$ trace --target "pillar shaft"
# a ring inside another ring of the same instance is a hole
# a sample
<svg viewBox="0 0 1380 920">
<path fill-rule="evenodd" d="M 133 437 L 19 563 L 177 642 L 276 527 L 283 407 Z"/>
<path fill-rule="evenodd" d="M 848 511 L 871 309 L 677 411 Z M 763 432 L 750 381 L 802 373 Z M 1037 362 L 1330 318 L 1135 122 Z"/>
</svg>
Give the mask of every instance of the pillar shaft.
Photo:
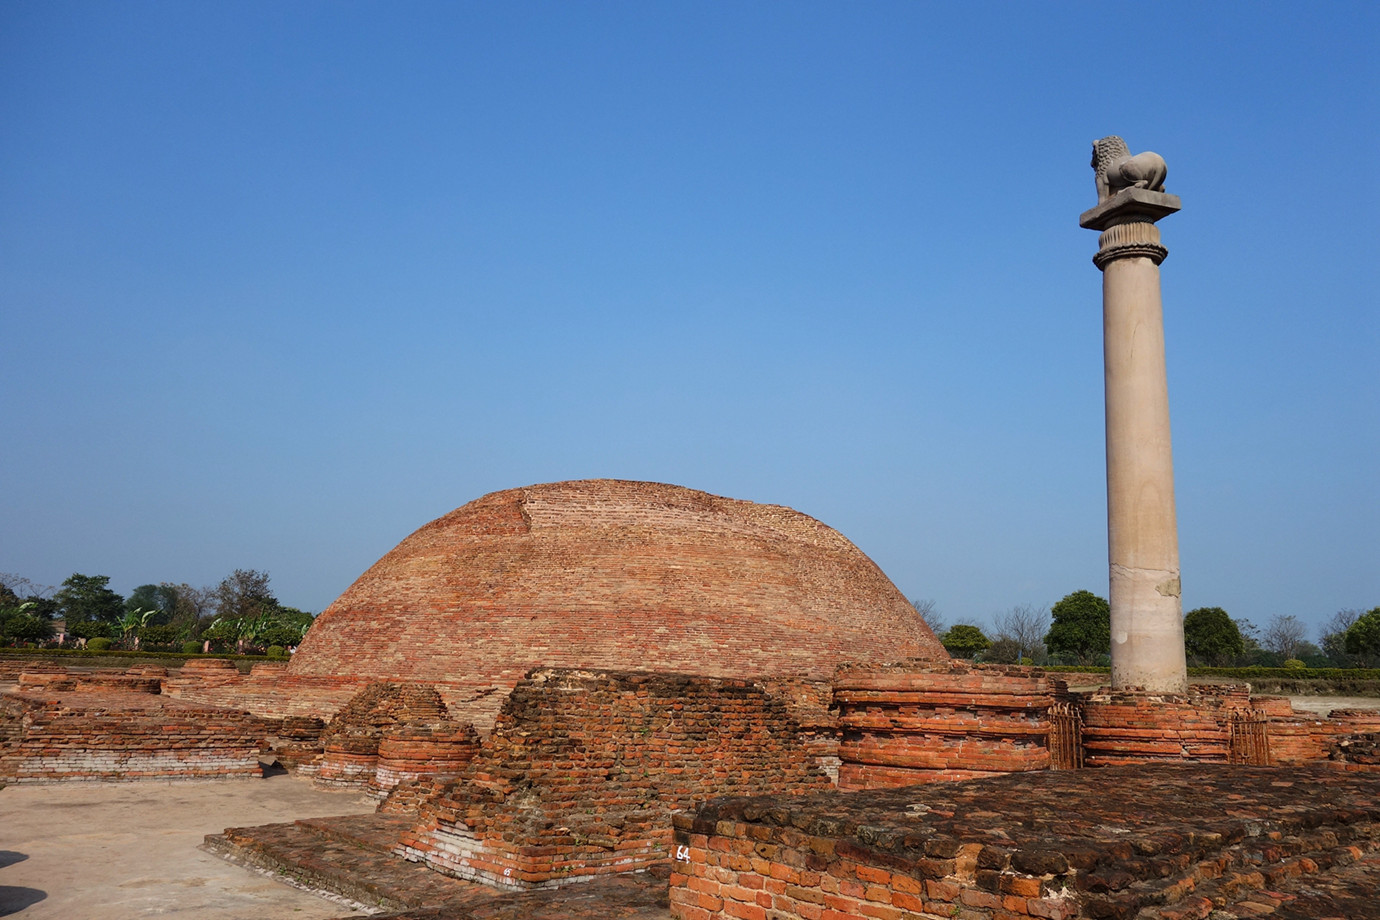
<svg viewBox="0 0 1380 920">
<path fill-rule="evenodd" d="M 1153 153 L 1094 163 L 1098 171 L 1099 206 L 1081 216 L 1080 225 L 1102 231 L 1094 262 L 1103 272 L 1104 352 L 1112 684 L 1115 689 L 1141 688 L 1158 693 L 1186 694 L 1187 689 L 1168 396 L 1159 266 L 1167 254 L 1154 221 L 1179 209 L 1179 199 L 1158 189 L 1141 187 L 1111 188 L 1112 181 L 1151 172 L 1157 163 L 1162 181 L 1164 162 Z"/>
<path fill-rule="evenodd" d="M 1187 687 L 1184 653 L 1179 564 L 1167 382 L 1158 264 L 1146 255 L 1117 258 L 1104 266 L 1104 352 L 1112 682 L 1115 688 L 1141 687 L 1161 692 L 1184 693 Z"/>
</svg>

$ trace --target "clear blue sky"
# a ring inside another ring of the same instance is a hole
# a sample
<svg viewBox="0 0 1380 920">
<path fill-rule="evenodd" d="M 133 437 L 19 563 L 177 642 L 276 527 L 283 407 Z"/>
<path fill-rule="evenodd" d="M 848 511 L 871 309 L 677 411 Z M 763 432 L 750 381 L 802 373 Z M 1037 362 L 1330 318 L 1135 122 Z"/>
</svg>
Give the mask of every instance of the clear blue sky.
<svg viewBox="0 0 1380 920">
<path fill-rule="evenodd" d="M 799 509 L 841 530 L 910 596 L 934 598 L 950 622 L 1107 587 L 1099 276 L 1078 214 L 1095 203 L 1089 142 L 1111 132 L 1163 155 L 1184 210 L 1160 224 L 1170 252 L 1163 274 L 1185 607 L 1215 605 L 1260 624 L 1281 613 L 1318 624 L 1340 608 L 1380 605 L 1379 182 L 1380 4 L 717 3 L 84 3 L 1 0 L 0 18 L 0 569 L 54 585 L 73 572 L 110 575 L 118 591 L 154 581 L 214 583 L 235 567 L 268 570 L 283 602 L 320 611 L 393 544 L 427 521 L 492 490 L 585 476 L 657 480 Z"/>
</svg>

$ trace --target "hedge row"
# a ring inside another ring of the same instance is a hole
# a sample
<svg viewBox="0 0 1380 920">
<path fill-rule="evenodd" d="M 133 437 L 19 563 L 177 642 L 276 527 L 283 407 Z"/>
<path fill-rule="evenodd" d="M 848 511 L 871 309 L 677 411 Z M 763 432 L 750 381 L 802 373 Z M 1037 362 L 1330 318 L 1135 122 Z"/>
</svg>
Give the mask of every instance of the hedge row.
<svg viewBox="0 0 1380 920">
<path fill-rule="evenodd" d="M 1188 669 L 1189 676 L 1205 676 L 1250 679 L 1305 680 L 1343 680 L 1347 681 L 1368 680 L 1380 680 L 1380 668 L 1300 668 L 1266 667 L 1227 668 L 1217 667 L 1194 667 Z"/>
<path fill-rule="evenodd" d="M 250 665 L 259 662 L 286 659 L 273 659 L 265 655 L 244 655 L 228 653 L 190 654 L 171 652 L 119 650 L 97 651 L 81 649 L 26 648 L 0 648 L 0 657 L 48 661 L 55 664 L 85 662 L 111 667 L 132 667 L 141 664 L 157 663 L 175 667 L 189 660 L 206 658 L 213 659 L 226 659 Z"/>
<path fill-rule="evenodd" d="M 1309 668 L 1253 667 L 1232 668 L 1226 667 L 1188 667 L 1189 677 L 1212 677 L 1235 678 L 1244 680 L 1259 679 L 1288 680 L 1292 681 L 1309 680 L 1380 681 L 1380 668 Z M 1087 666 L 1051 666 L 1044 666 L 1045 671 L 1098 674 L 1109 674 L 1111 669 L 1107 667 Z"/>
</svg>

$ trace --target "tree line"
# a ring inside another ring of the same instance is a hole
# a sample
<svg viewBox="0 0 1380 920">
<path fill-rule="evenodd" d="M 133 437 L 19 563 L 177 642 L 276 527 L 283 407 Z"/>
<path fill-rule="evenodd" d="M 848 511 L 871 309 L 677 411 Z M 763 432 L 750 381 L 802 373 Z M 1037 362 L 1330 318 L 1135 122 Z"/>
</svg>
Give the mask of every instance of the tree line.
<svg viewBox="0 0 1380 920">
<path fill-rule="evenodd" d="M 203 587 L 168 582 L 140 585 L 125 598 L 109 587 L 110 576 L 75 573 L 55 587 L 40 585 L 18 575 L 0 573 L 0 643 L 11 645 L 69 645 L 169 651 L 233 651 L 242 653 L 297 646 L 313 619 L 313 614 L 280 603 L 270 588 L 270 575 L 253 569 L 237 569 L 216 585 Z"/>
<path fill-rule="evenodd" d="M 1251 667 L 1380 667 L 1380 606 L 1367 611 L 1348 609 L 1339 611 L 1323 627 L 1317 644 L 1308 640 L 1305 624 L 1294 615 L 1275 615 L 1262 629 L 1244 618 L 1233 618 L 1220 607 L 1200 607 L 1184 615 L 1185 652 L 1190 666 Z M 1107 665 L 1110 661 L 1110 607 L 1107 600 L 1083 589 L 1069 594 L 1048 609 L 1023 604 L 996 616 L 991 637 L 973 621 L 946 625 L 933 600 L 910 601 L 952 656 L 988 662 L 1063 665 Z"/>
</svg>

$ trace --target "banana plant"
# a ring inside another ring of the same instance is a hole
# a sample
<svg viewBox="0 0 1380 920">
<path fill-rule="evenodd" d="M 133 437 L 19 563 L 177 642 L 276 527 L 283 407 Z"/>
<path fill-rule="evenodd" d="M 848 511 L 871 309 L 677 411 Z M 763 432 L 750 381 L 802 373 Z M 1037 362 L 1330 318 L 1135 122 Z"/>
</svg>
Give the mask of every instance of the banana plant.
<svg viewBox="0 0 1380 920">
<path fill-rule="evenodd" d="M 139 608 L 132 610 L 127 610 L 118 624 L 122 631 L 121 641 L 127 641 L 133 632 L 133 649 L 138 650 L 140 639 L 137 631 L 148 625 L 149 621 L 158 611 L 154 609 Z"/>
</svg>

